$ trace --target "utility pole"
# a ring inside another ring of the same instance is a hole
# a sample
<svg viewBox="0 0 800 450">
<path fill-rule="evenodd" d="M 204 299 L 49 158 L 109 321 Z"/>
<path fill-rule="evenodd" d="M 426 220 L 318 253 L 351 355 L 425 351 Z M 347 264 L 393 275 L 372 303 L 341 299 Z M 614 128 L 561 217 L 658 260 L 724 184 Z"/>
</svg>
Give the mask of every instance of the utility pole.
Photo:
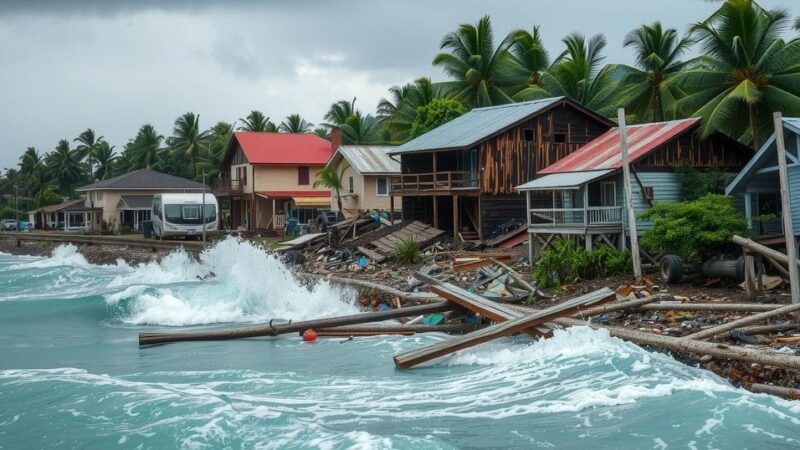
<svg viewBox="0 0 800 450">
<path fill-rule="evenodd" d="M 788 181 L 785 144 L 784 139 L 782 116 L 781 112 L 774 112 L 775 139 L 777 150 L 777 155 L 779 170 L 780 193 L 781 199 L 781 213 L 783 221 L 784 235 L 786 245 L 790 283 L 791 300 L 793 304 L 800 303 L 800 271 L 797 265 L 797 245 L 794 233 L 791 206 L 788 189 Z"/>
<path fill-rule="evenodd" d="M 631 246 L 634 274 L 637 284 L 641 284 L 642 280 L 641 262 L 640 257 L 636 222 L 635 211 L 633 206 L 631 182 L 627 143 L 627 134 L 624 108 L 618 109 L 618 124 L 620 136 L 621 150 L 621 156 L 623 171 L 623 180 L 627 210 L 628 222 Z M 624 232 L 622 238 L 624 241 Z"/>
<path fill-rule="evenodd" d="M 19 204 L 18 187 L 15 182 L 14 190 L 15 202 L 15 220 L 16 222 L 15 227 L 15 231 L 18 232 L 19 230 Z"/>
<path fill-rule="evenodd" d="M 203 168 L 202 175 L 203 188 L 202 197 L 202 238 L 203 248 L 207 247 L 206 246 L 206 202 L 205 198 L 206 192 L 206 174 Z"/>
</svg>

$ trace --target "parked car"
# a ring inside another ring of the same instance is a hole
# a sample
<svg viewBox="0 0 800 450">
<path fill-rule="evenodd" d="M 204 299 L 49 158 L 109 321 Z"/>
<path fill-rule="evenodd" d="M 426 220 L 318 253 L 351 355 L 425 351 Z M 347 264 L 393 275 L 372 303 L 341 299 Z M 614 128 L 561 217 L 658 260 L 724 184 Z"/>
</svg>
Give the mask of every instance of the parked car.
<svg viewBox="0 0 800 450">
<path fill-rule="evenodd" d="M 316 221 L 318 229 L 322 232 L 327 232 L 328 227 L 341 221 L 345 219 L 344 218 L 343 213 L 329 210 L 318 210 L 318 216 Z"/>
<path fill-rule="evenodd" d="M 0 223 L 0 229 L 1 229 L 5 231 L 16 231 L 17 229 L 17 221 L 13 219 L 3 219 Z"/>
</svg>

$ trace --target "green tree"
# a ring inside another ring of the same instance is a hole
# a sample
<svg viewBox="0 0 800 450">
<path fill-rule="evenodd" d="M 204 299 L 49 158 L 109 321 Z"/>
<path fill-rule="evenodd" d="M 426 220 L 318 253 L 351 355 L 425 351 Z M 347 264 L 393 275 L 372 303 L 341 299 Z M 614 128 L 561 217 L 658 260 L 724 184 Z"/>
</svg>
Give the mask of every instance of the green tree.
<svg viewBox="0 0 800 450">
<path fill-rule="evenodd" d="M 321 124 L 328 128 L 339 127 L 343 125 L 346 120 L 358 112 L 355 108 L 355 104 L 356 98 L 354 97 L 352 101 L 341 100 L 332 104 L 323 118 L 328 122 Z"/>
<path fill-rule="evenodd" d="M 216 177 L 219 173 L 220 167 L 224 158 L 230 141 L 234 131 L 233 125 L 227 122 L 221 121 L 215 124 L 209 131 L 209 144 L 207 149 L 201 156 L 198 163 L 199 167 L 211 178 Z"/>
<path fill-rule="evenodd" d="M 101 139 L 97 144 L 94 150 L 95 160 L 97 164 L 93 179 L 98 179 L 102 180 L 110 178 L 114 176 L 114 164 L 117 156 L 114 150 L 114 146 L 110 145 L 107 141 Z"/>
<path fill-rule="evenodd" d="M 626 108 L 626 112 L 634 117 L 635 121 L 643 122 L 654 121 L 662 121 L 670 117 L 669 111 L 674 111 L 675 98 L 666 81 L 687 68 L 687 63 L 681 60 L 682 55 L 688 50 L 692 43 L 690 35 L 679 37 L 677 31 L 673 28 L 664 29 L 659 21 L 652 24 L 646 24 L 630 32 L 625 38 L 624 46 L 634 48 L 636 67 L 620 66 L 626 73 L 621 85 L 621 91 L 618 95 L 618 104 Z"/>
<path fill-rule="evenodd" d="M 446 91 L 441 84 L 431 82 L 430 78 L 420 78 L 401 87 L 397 86 L 390 88 L 391 99 L 382 99 L 379 103 L 377 109 L 378 118 L 386 133 L 386 141 L 395 144 L 400 144 L 412 138 L 412 127 L 419 108 L 428 104 L 438 98 L 446 98 Z"/>
<path fill-rule="evenodd" d="M 344 172 L 346 168 L 341 169 L 338 173 L 335 168 L 331 166 L 327 166 L 318 172 L 317 171 L 316 179 L 313 184 L 314 189 L 320 186 L 323 186 L 333 190 L 337 201 L 338 209 L 341 213 L 343 210 L 341 197 L 341 193 L 343 186 Z"/>
<path fill-rule="evenodd" d="M 36 208 L 41 208 L 45 206 L 61 203 L 63 201 L 63 197 L 58 193 L 58 189 L 52 184 L 48 184 L 41 189 L 35 196 L 33 200 Z"/>
<path fill-rule="evenodd" d="M 81 179 L 82 173 L 79 155 L 69 148 L 69 142 L 65 139 L 61 139 L 53 152 L 49 153 L 46 159 L 46 165 L 64 197 L 68 197 L 71 195 L 76 183 Z"/>
<path fill-rule="evenodd" d="M 41 175 L 45 174 L 45 165 L 43 160 L 38 151 L 33 147 L 28 147 L 20 158 L 18 165 L 21 176 L 20 177 L 23 190 L 30 196 L 34 194 L 40 187 Z"/>
<path fill-rule="evenodd" d="M 126 145 L 125 153 L 130 152 L 130 166 L 127 170 L 133 170 L 143 168 L 159 170 L 161 161 L 160 154 L 163 153 L 162 144 L 164 137 L 156 132 L 155 128 L 149 124 L 145 124 L 139 129 L 135 138 Z"/>
<path fill-rule="evenodd" d="M 357 111 L 348 117 L 340 126 L 342 133 L 342 140 L 343 144 L 360 145 L 379 144 L 383 142 L 379 129 L 379 125 L 377 119 L 370 115 L 362 116 L 361 111 Z"/>
<path fill-rule="evenodd" d="M 510 48 L 511 55 L 515 63 L 519 65 L 527 74 L 527 80 L 525 88 L 528 91 L 522 96 L 532 96 L 534 92 L 539 92 L 544 96 L 550 95 L 544 89 L 544 75 L 550 66 L 550 59 L 549 54 L 544 46 L 539 26 L 534 26 L 531 32 L 524 30 L 517 30 L 511 33 L 513 42 Z"/>
<path fill-rule="evenodd" d="M 330 133 L 328 128 L 324 127 L 318 127 L 313 130 L 313 134 L 314 134 L 324 139 L 330 139 Z"/>
<path fill-rule="evenodd" d="M 291 114 L 282 122 L 278 128 L 280 132 L 289 133 L 307 133 L 311 132 L 313 125 L 312 123 L 308 122 L 304 119 L 298 114 Z"/>
<path fill-rule="evenodd" d="M 455 97 L 470 108 L 508 103 L 513 101 L 511 96 L 516 88 L 524 82 L 525 73 L 519 65 L 514 64 L 507 51 L 513 42 L 513 36 L 509 35 L 495 48 L 493 33 L 488 15 L 481 18 L 475 25 L 467 24 L 460 25 L 457 30 L 444 36 L 440 48 L 449 51 L 445 53 L 438 53 L 432 63 L 441 68 L 453 81 L 442 83 L 453 92 Z"/>
<path fill-rule="evenodd" d="M 90 128 L 86 128 L 73 142 L 78 142 L 78 146 L 76 148 L 77 156 L 81 161 L 85 159 L 87 162 L 87 170 L 88 178 L 90 182 L 94 181 L 93 175 L 94 173 L 94 162 L 99 142 L 101 142 L 103 138 L 102 136 L 96 136 L 95 131 Z"/>
<path fill-rule="evenodd" d="M 257 132 L 274 132 L 278 130 L 274 123 L 269 120 L 271 119 L 258 110 L 252 110 L 245 119 L 239 119 L 243 124 L 236 129 L 240 131 Z"/>
<path fill-rule="evenodd" d="M 171 149 L 175 152 L 186 157 L 190 158 L 192 167 L 192 176 L 197 179 L 197 157 L 207 150 L 208 131 L 200 132 L 199 123 L 199 115 L 188 112 L 176 119 L 172 137 L 168 137 L 168 143 Z"/>
<path fill-rule="evenodd" d="M 466 108 L 458 101 L 451 99 L 445 99 L 441 98 L 434 100 L 426 105 L 419 107 L 412 125 L 412 135 L 415 137 L 421 135 L 458 117 L 466 112 Z"/>
<path fill-rule="evenodd" d="M 684 90 L 687 95 L 676 102 L 678 114 L 690 114 L 703 119 L 701 129 L 703 137 L 719 131 L 743 142 L 751 143 L 758 149 L 772 128 L 772 111 L 781 111 L 786 115 L 800 115 L 800 38 L 786 42 L 778 36 L 788 24 L 789 18 L 784 10 L 765 10 L 752 0 L 728 0 L 709 18 L 693 26 L 692 30 L 701 44 L 704 55 L 696 59 L 693 69 L 677 73 L 672 82 L 676 87 Z"/>
</svg>

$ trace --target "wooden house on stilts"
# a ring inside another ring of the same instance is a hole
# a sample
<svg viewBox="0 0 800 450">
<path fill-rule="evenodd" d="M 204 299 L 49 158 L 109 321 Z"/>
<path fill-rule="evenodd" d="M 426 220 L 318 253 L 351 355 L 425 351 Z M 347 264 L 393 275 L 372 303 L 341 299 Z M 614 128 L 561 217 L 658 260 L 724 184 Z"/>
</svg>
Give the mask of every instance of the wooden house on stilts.
<svg viewBox="0 0 800 450">
<path fill-rule="evenodd" d="M 403 196 L 402 211 L 404 220 L 418 220 L 448 231 L 467 240 L 487 240 L 503 231 L 503 225 L 515 220 L 524 224 L 526 204 L 525 196 L 516 191 L 515 187 L 535 177 L 538 171 L 565 157 L 607 131 L 613 124 L 607 119 L 565 97 L 557 97 L 540 100 L 475 109 L 390 151 L 390 155 L 401 158 L 401 174 L 391 178 L 391 196 Z"/>
<path fill-rule="evenodd" d="M 538 172 L 537 177 L 516 188 L 526 194 L 529 202 L 527 215 L 531 260 L 535 260 L 539 251 L 551 246 L 557 239 L 580 239 L 588 250 L 599 244 L 605 244 L 624 249 L 628 235 L 622 169 L 620 131 L 616 126 L 585 146 Z M 712 168 L 735 174 L 744 165 L 752 153 L 750 148 L 726 136 L 716 133 L 705 139 L 699 138 L 700 119 L 688 119 L 627 126 L 628 155 L 632 174 L 632 197 L 635 213 L 642 212 L 657 202 L 683 201 L 683 188 L 677 168 L 685 164 L 700 170 Z M 548 194 L 553 199 L 548 207 L 537 206 L 532 200 L 536 195 Z M 640 234 L 649 224 L 637 221 L 637 230 Z"/>
</svg>

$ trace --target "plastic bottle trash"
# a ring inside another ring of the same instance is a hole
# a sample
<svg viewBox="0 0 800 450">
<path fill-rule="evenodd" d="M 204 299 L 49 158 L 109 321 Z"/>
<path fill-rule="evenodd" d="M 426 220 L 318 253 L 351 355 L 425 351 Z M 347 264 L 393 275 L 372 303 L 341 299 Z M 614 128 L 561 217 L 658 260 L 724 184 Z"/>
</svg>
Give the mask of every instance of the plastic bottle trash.
<svg viewBox="0 0 800 450">
<path fill-rule="evenodd" d="M 356 263 L 359 267 L 364 268 L 369 264 L 369 259 L 363 256 L 362 256 L 357 259 Z"/>
</svg>

